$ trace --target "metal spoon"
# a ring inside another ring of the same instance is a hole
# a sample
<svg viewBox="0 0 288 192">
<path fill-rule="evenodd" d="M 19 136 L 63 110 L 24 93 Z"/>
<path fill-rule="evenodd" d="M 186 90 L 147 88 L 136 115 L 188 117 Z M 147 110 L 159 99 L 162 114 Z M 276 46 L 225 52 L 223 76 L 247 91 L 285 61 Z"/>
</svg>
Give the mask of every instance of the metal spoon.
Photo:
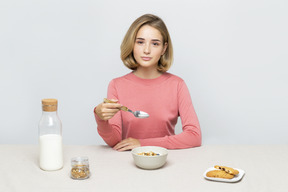
<svg viewBox="0 0 288 192">
<path fill-rule="evenodd" d="M 140 118 L 148 118 L 149 116 L 149 114 L 145 112 L 141 111 L 133 111 L 128 108 L 124 106 L 123 105 L 120 109 L 124 111 L 127 111 L 132 113 L 135 117 Z M 117 102 L 109 100 L 109 99 L 104 98 L 104 103 L 117 103 Z"/>
<path fill-rule="evenodd" d="M 126 107 L 124 106 L 123 105 L 120 109 L 124 111 L 127 111 L 132 113 L 135 117 L 140 118 L 148 118 L 149 116 L 149 114 L 145 112 L 141 111 L 134 111 L 134 112 Z"/>
</svg>

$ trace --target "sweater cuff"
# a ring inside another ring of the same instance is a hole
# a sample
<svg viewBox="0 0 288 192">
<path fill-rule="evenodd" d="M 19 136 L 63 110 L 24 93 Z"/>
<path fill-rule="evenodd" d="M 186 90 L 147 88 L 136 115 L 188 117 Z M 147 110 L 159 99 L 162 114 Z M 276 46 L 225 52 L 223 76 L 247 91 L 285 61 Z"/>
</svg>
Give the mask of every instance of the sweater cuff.
<svg viewBox="0 0 288 192">
<path fill-rule="evenodd" d="M 95 111 L 96 107 L 94 109 L 94 114 L 96 122 L 98 125 L 98 131 L 105 132 L 109 132 L 109 129 L 107 129 L 111 126 L 108 126 L 109 124 L 108 120 L 103 120 L 97 115 Z M 101 127 L 105 127 L 104 129 Z"/>
</svg>

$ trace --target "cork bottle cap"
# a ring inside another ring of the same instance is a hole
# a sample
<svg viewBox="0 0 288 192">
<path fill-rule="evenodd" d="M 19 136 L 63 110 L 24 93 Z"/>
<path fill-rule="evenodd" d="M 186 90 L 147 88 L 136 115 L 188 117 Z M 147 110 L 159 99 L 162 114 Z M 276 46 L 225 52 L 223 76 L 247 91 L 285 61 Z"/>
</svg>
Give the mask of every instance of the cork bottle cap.
<svg viewBox="0 0 288 192">
<path fill-rule="evenodd" d="M 42 99 L 42 110 L 48 112 L 58 111 L 57 110 L 57 103 L 58 103 L 57 99 Z"/>
</svg>

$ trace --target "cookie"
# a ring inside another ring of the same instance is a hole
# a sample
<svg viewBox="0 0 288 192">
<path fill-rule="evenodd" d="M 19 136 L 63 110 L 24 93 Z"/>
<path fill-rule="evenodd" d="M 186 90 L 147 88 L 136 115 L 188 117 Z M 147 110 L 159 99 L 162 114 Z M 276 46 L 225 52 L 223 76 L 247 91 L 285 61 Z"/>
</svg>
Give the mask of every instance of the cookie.
<svg viewBox="0 0 288 192">
<path fill-rule="evenodd" d="M 233 175 L 221 170 L 213 170 L 206 173 L 207 178 L 208 177 L 221 178 L 227 179 L 230 179 L 234 178 L 234 175 Z"/>
<path fill-rule="evenodd" d="M 240 174 L 239 173 L 239 171 L 229 167 L 216 165 L 215 164 L 214 168 L 224 171 L 227 173 L 234 175 Z"/>
</svg>

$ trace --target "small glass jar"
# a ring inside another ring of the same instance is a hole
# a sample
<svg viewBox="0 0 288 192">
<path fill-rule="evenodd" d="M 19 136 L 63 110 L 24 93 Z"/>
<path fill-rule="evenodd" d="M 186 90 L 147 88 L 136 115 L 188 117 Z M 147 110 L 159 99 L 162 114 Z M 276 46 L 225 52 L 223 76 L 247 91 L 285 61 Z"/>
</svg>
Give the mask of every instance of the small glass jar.
<svg viewBox="0 0 288 192">
<path fill-rule="evenodd" d="M 71 170 L 71 174 L 70 174 L 72 179 L 82 180 L 85 179 L 89 178 L 90 176 L 89 164 L 88 157 L 75 157 L 71 159 L 71 164 L 72 168 Z"/>
</svg>

